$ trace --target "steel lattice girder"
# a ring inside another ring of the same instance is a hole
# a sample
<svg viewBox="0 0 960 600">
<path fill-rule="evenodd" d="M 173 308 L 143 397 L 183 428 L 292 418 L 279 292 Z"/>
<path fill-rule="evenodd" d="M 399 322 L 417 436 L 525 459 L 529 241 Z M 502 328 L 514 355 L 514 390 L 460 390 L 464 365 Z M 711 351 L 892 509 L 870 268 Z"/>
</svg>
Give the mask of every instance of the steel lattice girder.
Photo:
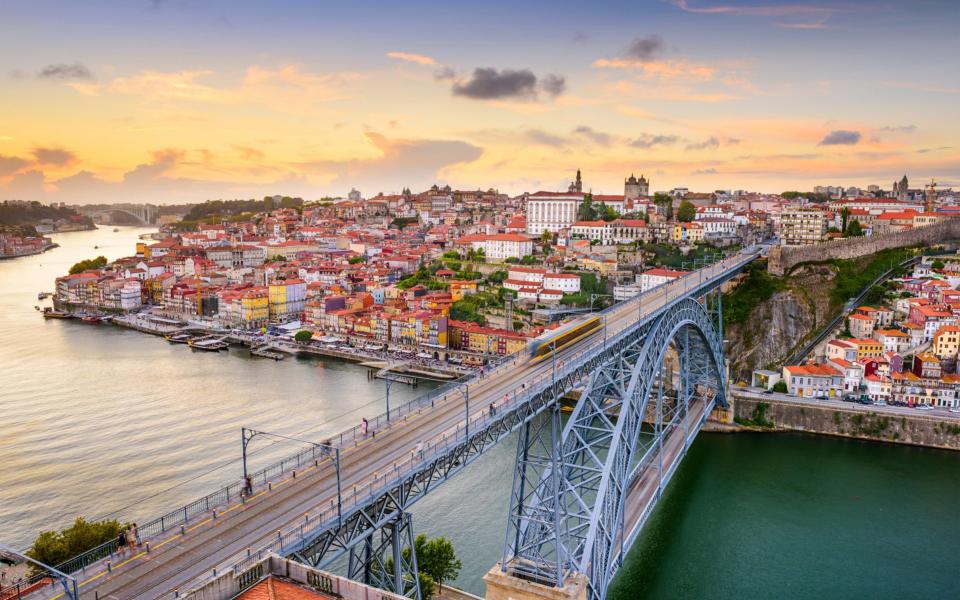
<svg viewBox="0 0 960 600">
<path fill-rule="evenodd" d="M 722 343 L 705 308 L 694 300 L 688 299 L 677 303 L 664 313 L 603 367 L 592 373 L 588 385 L 563 431 L 560 469 L 543 471 L 539 492 L 513 496 L 503 565 L 523 565 L 526 577 L 539 569 L 541 578 L 562 583 L 562 574 L 574 570 L 590 575 L 592 597 L 602 598 L 617 566 L 612 560 L 615 546 L 623 534 L 623 516 L 625 496 L 633 475 L 630 470 L 636 449 L 644 412 L 670 343 L 683 331 L 681 349 L 686 348 L 686 360 L 680 360 L 681 376 L 686 382 L 706 380 L 707 375 L 723 389 Z M 534 485 L 518 461 L 514 487 L 519 479 L 525 479 L 525 485 Z M 542 514 L 551 511 L 560 516 L 559 525 L 553 529 Z M 661 389 L 657 403 L 657 421 L 662 425 L 663 405 Z M 664 435 L 661 429 L 646 452 L 651 452 Z M 685 410 L 674 409 L 671 425 Z M 551 500 L 551 490 L 560 489 L 559 499 Z"/>
<path fill-rule="evenodd" d="M 416 600 L 421 598 L 416 556 L 410 513 L 401 513 L 398 517 L 379 529 L 379 540 L 375 542 L 376 535 L 368 536 L 362 544 L 356 544 L 350 549 L 347 574 L 348 578 L 361 581 L 367 584 Z"/>
</svg>

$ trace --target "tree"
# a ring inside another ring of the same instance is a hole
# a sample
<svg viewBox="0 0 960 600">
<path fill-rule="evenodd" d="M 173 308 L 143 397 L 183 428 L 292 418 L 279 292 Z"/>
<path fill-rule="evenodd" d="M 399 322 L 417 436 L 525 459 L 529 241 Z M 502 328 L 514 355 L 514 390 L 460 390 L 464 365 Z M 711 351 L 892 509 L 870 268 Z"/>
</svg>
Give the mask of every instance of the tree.
<svg viewBox="0 0 960 600">
<path fill-rule="evenodd" d="M 778 393 L 788 393 L 788 389 L 786 383 L 782 380 L 778 380 L 772 388 L 772 391 Z"/>
<path fill-rule="evenodd" d="M 438 589 L 442 592 L 442 582 L 455 579 L 462 567 L 462 563 L 457 557 L 452 543 L 446 538 L 441 536 L 425 541 L 421 546 L 416 543 L 421 536 L 417 536 L 415 543 L 417 550 L 417 557 L 418 569 L 432 578 L 438 585 Z"/>
<path fill-rule="evenodd" d="M 578 220 L 585 221 L 589 221 L 596 220 L 597 216 L 597 212 L 592 203 L 592 194 L 585 194 L 583 199 L 578 208 L 578 212 L 577 214 Z"/>
<path fill-rule="evenodd" d="M 99 269 L 105 266 L 108 261 L 105 257 L 101 255 L 93 259 L 84 260 L 74 264 L 69 270 L 69 274 L 76 274 L 88 270 Z"/>
<path fill-rule="evenodd" d="M 858 220 L 854 219 L 849 224 L 845 233 L 846 237 L 858 237 L 864 235 L 862 228 Z"/>
<path fill-rule="evenodd" d="M 308 330 L 299 330 L 294 336 L 294 340 L 299 343 L 307 343 L 312 339 L 313 333 Z"/>
<path fill-rule="evenodd" d="M 421 597 L 422 600 L 431 600 L 435 594 L 436 590 L 436 584 L 432 578 L 421 569 L 418 573 Z"/>
<path fill-rule="evenodd" d="M 677 220 L 684 222 L 689 222 L 693 221 L 696 215 L 696 208 L 690 201 L 685 200 L 680 203 L 677 212 Z"/>
<path fill-rule="evenodd" d="M 79 516 L 72 525 L 58 532 L 52 531 L 44 531 L 39 534 L 30 549 L 26 552 L 27 556 L 48 565 L 55 566 L 75 556 L 92 549 L 111 540 L 116 539 L 124 528 L 118 520 L 109 520 L 89 522 Z"/>
<path fill-rule="evenodd" d="M 355 256 L 348 259 L 348 264 L 354 265 L 357 264 L 364 263 L 367 259 L 363 256 Z"/>
<path fill-rule="evenodd" d="M 508 275 L 507 271 L 499 270 L 490 274 L 487 278 L 488 282 L 492 284 L 502 284 L 503 281 L 507 279 Z"/>
<path fill-rule="evenodd" d="M 669 221 L 673 216 L 673 197 L 668 194 L 660 192 L 654 194 L 654 202 Z"/>
<path fill-rule="evenodd" d="M 844 207 L 841 212 L 842 221 L 840 231 L 842 232 L 846 231 L 848 223 L 849 215 L 849 208 Z"/>
<path fill-rule="evenodd" d="M 945 263 L 941 260 L 934 260 L 931 265 L 931 269 L 936 270 L 943 270 L 945 266 Z"/>
<path fill-rule="evenodd" d="M 597 216 L 598 216 L 603 220 L 607 222 L 613 221 L 620 217 L 619 213 L 612 207 L 605 204 L 606 203 L 601 203 L 600 208 L 597 212 Z"/>
</svg>

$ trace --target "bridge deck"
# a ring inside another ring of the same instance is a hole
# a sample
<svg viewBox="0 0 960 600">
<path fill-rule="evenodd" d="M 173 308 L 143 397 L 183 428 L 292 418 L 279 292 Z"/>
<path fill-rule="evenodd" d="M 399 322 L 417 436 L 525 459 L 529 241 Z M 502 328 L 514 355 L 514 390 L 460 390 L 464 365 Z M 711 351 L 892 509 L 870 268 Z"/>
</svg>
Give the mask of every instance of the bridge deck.
<svg viewBox="0 0 960 600">
<path fill-rule="evenodd" d="M 183 535 L 177 534 L 155 543 L 151 551 L 120 558 L 111 572 L 95 568 L 78 575 L 82 597 L 123 600 L 172 597 L 174 590 L 186 590 L 199 578 L 210 576 L 215 568 L 223 568 L 248 549 L 256 549 L 276 538 L 278 531 L 303 520 L 305 516 L 329 510 L 336 500 L 336 478 L 333 463 L 326 459 L 256 494 L 245 503 L 224 507 L 216 518 L 207 518 L 191 524 Z M 396 463 L 410 460 L 418 443 L 437 445 L 464 426 L 465 408 L 462 396 L 452 391 L 431 407 L 409 415 L 341 450 L 341 471 L 344 505 L 364 499 L 372 484 L 395 468 Z M 603 345 L 606 336 L 613 335 L 698 289 L 712 279 L 729 275 L 753 259 L 738 255 L 643 295 L 639 301 L 622 303 L 607 313 L 604 328 L 556 355 L 559 364 L 573 356 Z M 481 417 L 488 411 L 489 405 L 521 391 L 521 385 L 550 377 L 554 360 L 545 360 L 540 363 L 517 361 L 512 366 L 468 383 L 471 419 Z M 649 478 L 640 477 L 628 505 L 646 506 L 649 495 Z M 664 455 L 676 457 L 682 447 L 682 442 L 674 448 L 671 435 Z"/>
</svg>

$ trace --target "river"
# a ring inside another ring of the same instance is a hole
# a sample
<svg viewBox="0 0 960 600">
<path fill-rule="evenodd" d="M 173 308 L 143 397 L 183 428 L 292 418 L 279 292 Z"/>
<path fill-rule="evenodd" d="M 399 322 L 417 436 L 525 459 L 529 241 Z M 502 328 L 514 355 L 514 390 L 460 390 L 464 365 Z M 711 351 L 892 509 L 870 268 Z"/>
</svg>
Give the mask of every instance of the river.
<svg viewBox="0 0 960 600">
<path fill-rule="evenodd" d="M 54 235 L 61 247 L 41 255 L 0 262 L 0 542 L 26 548 L 39 530 L 62 527 L 78 515 L 143 521 L 238 477 L 241 425 L 314 440 L 383 410 L 383 383 L 367 381 L 365 369 L 337 360 L 288 359 L 278 363 L 249 357 L 240 349 L 218 354 L 198 353 L 154 337 L 110 326 L 68 321 L 44 321 L 33 308 L 39 291 L 52 291 L 54 278 L 79 260 L 102 254 L 111 259 L 130 254 L 142 229 L 124 228 Z M 700 435 L 614 583 L 610 599 L 657 598 L 957 598 L 960 587 L 960 453 L 797 435 Z M 413 508 L 415 531 L 450 537 L 465 563 L 456 585 L 482 595 L 482 574 L 500 558 L 516 440 L 510 438 Z M 296 445 L 258 441 L 254 461 L 258 466 L 299 449 Z M 391 396 L 400 399 L 422 391 L 394 385 Z"/>
</svg>

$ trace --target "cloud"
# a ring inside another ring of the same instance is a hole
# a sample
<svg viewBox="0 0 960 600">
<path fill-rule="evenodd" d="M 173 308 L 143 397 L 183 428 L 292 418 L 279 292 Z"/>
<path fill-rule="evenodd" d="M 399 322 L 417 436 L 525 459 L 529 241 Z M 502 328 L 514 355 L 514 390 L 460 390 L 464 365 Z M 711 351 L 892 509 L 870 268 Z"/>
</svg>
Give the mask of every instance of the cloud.
<svg viewBox="0 0 960 600">
<path fill-rule="evenodd" d="M 573 41 L 576 43 L 585 43 L 590 41 L 591 37 L 589 34 L 582 32 L 576 32 L 573 37 Z"/>
<path fill-rule="evenodd" d="M 541 79 L 540 86 L 545 93 L 552 97 L 556 97 L 563 93 L 566 89 L 566 82 L 565 77 L 554 74 L 547 74 Z"/>
<path fill-rule="evenodd" d="M 691 172 L 692 175 L 707 175 L 718 174 L 717 170 L 713 168 L 709 168 L 705 169 L 698 169 Z"/>
<path fill-rule="evenodd" d="M 452 80 L 456 79 L 456 71 L 452 68 L 448 66 L 444 66 L 435 70 L 434 75 L 434 79 L 437 81 L 443 81 Z"/>
<path fill-rule="evenodd" d="M 691 6 L 690 0 L 670 0 L 673 5 L 688 13 L 774 18 L 791 17 L 807 17 L 807 20 L 790 22 L 776 22 L 777 27 L 798 30 L 816 30 L 829 29 L 827 22 L 834 14 L 852 12 L 851 9 L 808 4 L 745 5 L 715 5 Z"/>
<path fill-rule="evenodd" d="M 697 7 L 691 6 L 689 0 L 671 0 L 672 4 L 685 12 L 705 14 L 721 14 L 742 16 L 779 17 L 795 15 L 824 14 L 830 14 L 850 11 L 847 9 L 834 8 L 814 5 L 794 4 L 768 5 L 723 5 L 701 6 Z"/>
<path fill-rule="evenodd" d="M 739 145 L 741 142 L 741 140 L 737 138 L 728 138 L 726 142 L 726 145 L 730 146 L 735 145 Z"/>
<path fill-rule="evenodd" d="M 30 164 L 30 161 L 16 156 L 8 156 L 0 155 L 0 177 L 12 175 Z"/>
<path fill-rule="evenodd" d="M 386 53 L 386 56 L 392 58 L 425 66 L 432 66 L 437 64 L 436 60 L 429 56 L 420 54 L 395 51 Z"/>
<path fill-rule="evenodd" d="M 677 136 L 671 135 L 662 135 L 642 134 L 640 137 L 636 138 L 629 143 L 629 145 L 636 148 L 647 149 L 662 145 L 671 145 L 676 143 L 680 140 Z"/>
<path fill-rule="evenodd" d="M 637 38 L 632 41 L 625 54 L 626 58 L 635 60 L 644 63 L 652 61 L 660 55 L 665 47 L 664 41 L 659 35 L 653 34 L 641 38 Z"/>
<path fill-rule="evenodd" d="M 52 64 L 45 67 L 37 74 L 37 78 L 44 79 L 67 80 L 86 80 L 90 81 L 95 79 L 93 73 L 85 66 L 79 62 L 71 64 Z"/>
<path fill-rule="evenodd" d="M 713 136 L 701 142 L 697 143 L 693 143 L 686 146 L 685 151 L 695 151 L 700 150 L 715 149 L 719 148 L 720 144 L 718 138 Z"/>
<path fill-rule="evenodd" d="M 257 148 L 239 145 L 232 145 L 231 147 L 238 153 L 243 160 L 259 161 L 264 158 L 264 153 Z"/>
<path fill-rule="evenodd" d="M 140 96 L 148 100 L 182 101 L 224 105 L 251 103 L 268 105 L 279 110 L 290 111 L 296 108 L 316 110 L 316 103 L 342 99 L 346 97 L 342 91 L 346 83 L 364 77 L 358 73 L 317 74 L 304 71 L 297 65 L 287 65 L 276 68 L 268 68 L 255 65 L 247 69 L 241 81 L 232 85 L 214 86 L 206 83 L 215 73 L 209 70 L 186 70 L 170 72 L 144 71 L 134 75 L 117 77 L 111 81 L 106 90 L 113 93 Z"/>
<path fill-rule="evenodd" d="M 345 189 L 352 185 L 361 185 L 375 189 L 397 190 L 406 185 L 414 187 L 421 186 L 425 187 L 442 175 L 445 170 L 460 164 L 473 162 L 483 156 L 483 148 L 459 140 L 403 139 L 390 139 L 376 132 L 368 131 L 364 135 L 380 156 L 371 158 L 340 161 L 322 160 L 297 163 L 297 167 L 311 171 L 334 175 L 331 185 Z"/>
<path fill-rule="evenodd" d="M 883 132 L 900 133 L 912 133 L 916 131 L 917 127 L 911 124 L 912 125 L 887 126 L 883 126 L 877 130 Z"/>
<path fill-rule="evenodd" d="M 565 138 L 537 129 L 529 129 L 524 134 L 524 136 L 535 143 L 550 146 L 563 146 L 567 144 L 567 140 Z"/>
<path fill-rule="evenodd" d="M 826 146 L 829 145 L 855 145 L 860 141 L 862 136 L 860 132 L 848 130 L 834 130 L 829 133 L 820 141 L 818 145 Z"/>
<path fill-rule="evenodd" d="M 533 72 L 527 69 L 515 70 L 477 67 L 467 81 L 455 81 L 452 88 L 453 95 L 482 100 L 508 99 L 531 100 L 537 99 L 538 85 L 540 89 L 552 97 L 559 95 L 565 90 L 565 80 L 562 76 L 550 74 L 539 80 Z"/>
<path fill-rule="evenodd" d="M 613 59 L 597 59 L 591 65 L 596 68 L 611 69 L 639 69 L 644 78 L 650 80 L 685 80 L 695 82 L 707 82 L 715 80 L 718 71 L 717 67 L 705 64 L 696 63 L 683 59 L 656 61 L 651 60 L 645 61 L 629 58 L 615 58 Z"/>
<path fill-rule="evenodd" d="M 602 146 L 609 146 L 612 141 L 612 136 L 604 132 L 596 130 L 588 126 L 581 125 L 574 129 L 573 133 L 587 138 L 596 144 Z"/>
<path fill-rule="evenodd" d="M 73 163 L 78 159 L 73 153 L 67 150 L 59 148 L 43 148 L 39 147 L 32 150 L 37 163 L 43 165 L 64 166 Z"/>
<path fill-rule="evenodd" d="M 953 149 L 949 146 L 940 146 L 942 147 L 930 148 L 924 148 L 916 150 L 916 153 L 920 154 L 924 154 L 926 153 L 939 151 Z"/>
</svg>

